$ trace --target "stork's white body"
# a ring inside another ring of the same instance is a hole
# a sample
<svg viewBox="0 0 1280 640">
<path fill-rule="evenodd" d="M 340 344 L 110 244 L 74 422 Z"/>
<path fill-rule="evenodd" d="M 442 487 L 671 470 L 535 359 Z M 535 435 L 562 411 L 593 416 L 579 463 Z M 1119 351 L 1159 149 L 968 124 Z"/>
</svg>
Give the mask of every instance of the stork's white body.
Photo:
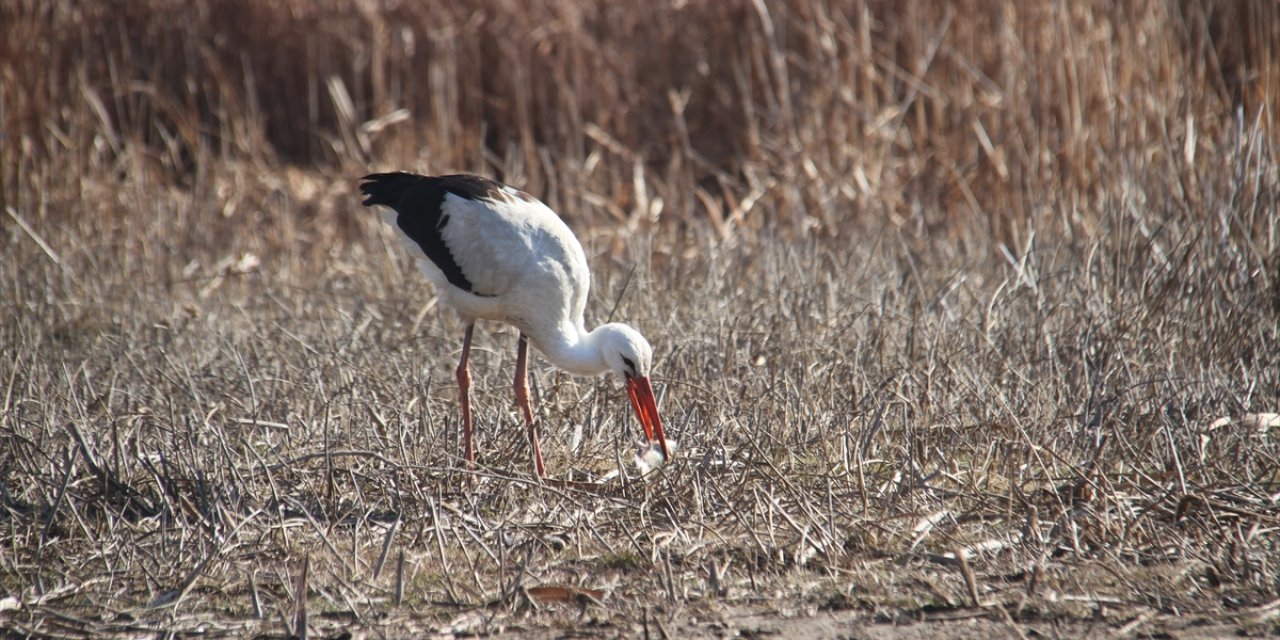
<svg viewBox="0 0 1280 640">
<path fill-rule="evenodd" d="M 443 301 L 467 320 L 483 319 L 508 323 L 528 336 L 532 345 L 560 368 L 579 375 L 598 375 L 603 365 L 598 359 L 584 358 L 573 349 L 587 334 L 583 318 L 590 284 L 590 274 L 584 250 L 564 221 L 542 202 L 513 196 L 510 200 L 473 200 L 451 193 L 446 195 L 441 207 L 449 222 L 440 230 L 445 243 L 479 295 L 451 284 L 445 275 L 416 242 L 401 232 L 402 243 L 412 252 L 421 271 L 434 284 Z M 396 228 L 397 212 L 384 210 L 383 219 Z"/>
</svg>

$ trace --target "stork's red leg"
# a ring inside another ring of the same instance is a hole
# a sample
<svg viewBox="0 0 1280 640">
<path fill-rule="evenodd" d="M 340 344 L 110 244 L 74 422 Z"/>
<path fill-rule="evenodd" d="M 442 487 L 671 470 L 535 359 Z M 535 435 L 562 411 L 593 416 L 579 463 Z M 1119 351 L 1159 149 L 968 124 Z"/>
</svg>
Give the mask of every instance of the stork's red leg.
<svg viewBox="0 0 1280 640">
<path fill-rule="evenodd" d="M 540 478 L 546 476 L 540 446 L 539 437 L 531 409 L 527 373 L 528 349 L 528 338 L 522 332 L 519 337 L 515 379 L 515 393 L 518 405 L 522 411 L 527 426 L 529 439 L 533 454 L 536 476 Z"/>
<path fill-rule="evenodd" d="M 473 444 L 472 418 L 469 393 L 471 379 L 469 371 L 469 354 L 474 326 L 474 321 L 468 324 L 465 331 L 461 358 L 456 371 L 456 376 L 459 387 L 463 425 L 464 455 L 469 470 L 473 470 L 475 466 L 475 458 Z"/>
</svg>

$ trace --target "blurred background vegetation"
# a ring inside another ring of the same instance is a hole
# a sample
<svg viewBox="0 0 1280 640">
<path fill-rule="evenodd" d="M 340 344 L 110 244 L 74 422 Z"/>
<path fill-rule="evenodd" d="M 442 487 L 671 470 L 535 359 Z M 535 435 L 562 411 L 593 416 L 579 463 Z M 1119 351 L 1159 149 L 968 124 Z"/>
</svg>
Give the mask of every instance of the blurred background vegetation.
<svg viewBox="0 0 1280 640">
<path fill-rule="evenodd" d="M 663 217 L 677 224 L 711 224 L 720 235 L 777 231 L 837 235 L 852 222 L 883 221 L 911 230 L 947 229 L 958 222 L 989 227 L 995 240 L 1013 244 L 1039 218 L 1072 229 L 1091 226 L 1101 202 L 1147 170 L 1183 176 L 1185 206 L 1197 204 L 1196 165 L 1212 161 L 1239 128 L 1263 127 L 1274 142 L 1271 111 L 1280 93 L 1280 7 L 1270 2 L 1188 1 L 1005 2 L 684 0 L 652 4 L 553 0 L 513 1 L 144 0 L 103 2 L 9 0 L 0 5 L 0 99 L 3 105 L 1 202 L 24 211 L 46 211 L 53 202 L 75 199 L 82 178 L 140 171 L 156 181 L 189 189 L 209 188 L 210 159 L 251 164 L 261 173 L 297 168 L 347 180 L 371 167 L 476 172 L 518 183 L 579 222 L 605 213 L 621 219 Z"/>
</svg>

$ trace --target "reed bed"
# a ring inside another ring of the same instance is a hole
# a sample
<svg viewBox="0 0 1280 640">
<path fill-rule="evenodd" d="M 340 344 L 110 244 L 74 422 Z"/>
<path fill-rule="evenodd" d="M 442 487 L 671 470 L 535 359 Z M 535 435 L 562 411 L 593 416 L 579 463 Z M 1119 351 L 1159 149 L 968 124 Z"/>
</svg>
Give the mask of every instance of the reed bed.
<svg viewBox="0 0 1280 640">
<path fill-rule="evenodd" d="M 17 0 L 0 5 L 0 625 L 6 637 L 140 636 L 702 636 L 923 628 L 932 636 L 1003 633 L 1153 635 L 1275 632 L 1280 604 L 1280 177 L 1274 109 L 1280 96 L 1280 13 L 1271 3 L 681 1 L 654 7 L 617 3 L 239 1 L 90 3 Z M 453 374 L 462 329 L 354 190 L 360 174 L 383 169 L 480 172 L 522 187 L 553 205 L 583 239 L 595 274 L 588 321 L 632 321 L 654 342 L 662 413 L 681 451 L 665 472 L 641 479 L 632 461 L 639 434 L 614 382 L 571 378 L 535 360 L 533 390 L 553 482 L 534 482 L 510 390 L 515 334 L 483 323 L 472 355 L 481 470 L 461 469 Z"/>
</svg>

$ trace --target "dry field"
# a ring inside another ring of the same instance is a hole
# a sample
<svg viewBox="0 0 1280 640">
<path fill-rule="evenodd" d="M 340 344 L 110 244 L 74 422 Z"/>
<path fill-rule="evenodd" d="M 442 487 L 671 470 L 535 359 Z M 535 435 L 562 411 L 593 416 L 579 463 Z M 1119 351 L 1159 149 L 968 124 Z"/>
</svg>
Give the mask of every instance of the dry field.
<svg viewBox="0 0 1280 640">
<path fill-rule="evenodd" d="M 1209 637 L 1280 632 L 1280 84 L 1280 10 L 1273 2 L 682 0 L 653 5 L 579 0 L 505 1 L 2 0 L 0 17 L 0 637 L 868 637 Z M 621 319 L 639 326 L 656 346 L 656 387 L 669 434 L 681 441 L 675 464 L 643 480 L 633 465 L 639 430 L 616 382 L 570 378 L 535 359 L 533 386 L 551 481 L 536 483 L 510 390 L 515 334 L 482 323 L 473 364 L 481 469 L 470 477 L 459 463 L 455 366 L 462 328 L 354 191 L 360 174 L 386 169 L 490 174 L 545 198 L 580 235 L 595 273 L 587 322 Z"/>
</svg>

